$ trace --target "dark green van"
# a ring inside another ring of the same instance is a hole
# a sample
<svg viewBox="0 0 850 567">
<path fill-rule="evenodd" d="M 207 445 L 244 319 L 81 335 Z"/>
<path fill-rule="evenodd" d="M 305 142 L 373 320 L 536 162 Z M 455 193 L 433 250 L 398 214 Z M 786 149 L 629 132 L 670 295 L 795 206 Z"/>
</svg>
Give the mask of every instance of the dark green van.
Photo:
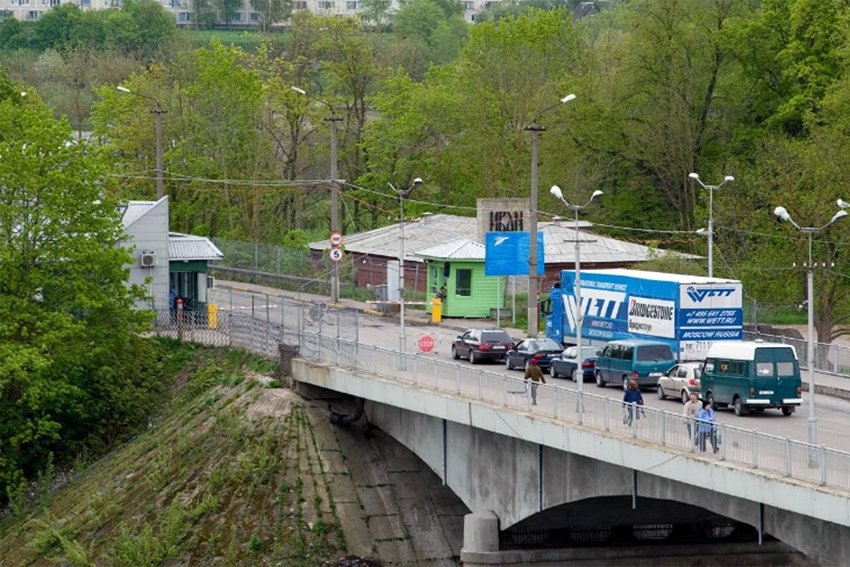
<svg viewBox="0 0 850 567">
<path fill-rule="evenodd" d="M 801 377 L 796 352 L 792 346 L 779 343 L 754 342 L 742 342 L 716 343 L 710 347 L 703 369 L 700 388 L 703 399 L 710 401 L 713 408 L 733 406 L 737 415 L 744 415 L 752 409 L 779 408 L 785 416 L 790 416 L 801 403 Z"/>
<path fill-rule="evenodd" d="M 677 362 L 670 346 L 664 342 L 648 340 L 615 340 L 607 344 L 597 359 L 595 371 L 596 383 L 598 387 L 605 387 L 606 383 L 611 382 L 621 385 L 626 389 L 629 380 L 635 380 L 639 387 L 656 386 L 659 378 Z"/>
</svg>

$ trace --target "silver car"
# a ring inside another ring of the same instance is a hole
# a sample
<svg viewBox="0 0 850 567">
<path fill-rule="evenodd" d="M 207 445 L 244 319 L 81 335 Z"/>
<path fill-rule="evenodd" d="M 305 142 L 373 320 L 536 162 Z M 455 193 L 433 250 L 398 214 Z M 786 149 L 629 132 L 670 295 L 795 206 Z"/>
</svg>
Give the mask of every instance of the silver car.
<svg viewBox="0 0 850 567">
<path fill-rule="evenodd" d="M 672 397 L 681 399 L 682 403 L 687 403 L 690 392 L 700 393 L 700 387 L 701 369 L 702 363 L 698 362 L 687 362 L 678 364 L 669 369 L 663 376 L 658 379 L 657 386 L 657 392 L 658 398 L 662 400 L 668 397 Z"/>
</svg>

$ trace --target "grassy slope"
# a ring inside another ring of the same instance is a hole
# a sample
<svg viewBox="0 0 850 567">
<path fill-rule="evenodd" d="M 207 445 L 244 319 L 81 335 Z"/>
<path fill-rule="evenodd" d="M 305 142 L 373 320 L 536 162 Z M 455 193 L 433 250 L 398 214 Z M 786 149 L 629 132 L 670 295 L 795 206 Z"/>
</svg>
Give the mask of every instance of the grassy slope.
<svg viewBox="0 0 850 567">
<path fill-rule="evenodd" d="M 120 565 L 124 567 L 178 563 L 196 565 L 262 565 L 313 566 L 344 551 L 345 544 L 314 434 L 304 408 L 283 389 L 271 389 L 258 382 L 256 372 L 271 372 L 269 364 L 243 353 L 171 345 L 171 362 L 177 374 L 173 407 L 163 409 L 161 420 L 131 442 L 79 473 L 70 483 L 52 495 L 42 494 L 38 511 L 12 518 L 0 526 L 0 567 L 27 565 Z"/>
</svg>

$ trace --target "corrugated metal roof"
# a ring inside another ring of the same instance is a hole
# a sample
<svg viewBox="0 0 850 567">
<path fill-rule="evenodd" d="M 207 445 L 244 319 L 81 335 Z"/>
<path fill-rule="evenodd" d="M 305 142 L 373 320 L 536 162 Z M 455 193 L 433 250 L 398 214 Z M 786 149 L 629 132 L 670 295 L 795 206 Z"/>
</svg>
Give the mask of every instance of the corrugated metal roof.
<svg viewBox="0 0 850 567">
<path fill-rule="evenodd" d="M 433 214 L 405 223 L 405 259 L 421 261 L 424 251 L 458 240 L 477 241 L 477 218 L 443 214 Z M 599 264 L 644 262 L 670 253 L 693 259 L 700 257 L 650 247 L 595 234 L 586 229 L 593 225 L 586 221 L 579 221 L 579 229 L 582 262 Z M 382 257 L 397 258 L 400 253 L 401 244 L 399 223 L 364 232 L 344 236 L 344 248 L 349 252 Z M 544 234 L 544 255 L 546 264 L 573 264 L 575 260 L 575 224 L 563 219 L 559 222 L 542 222 L 537 226 Z M 309 243 L 309 248 L 315 250 L 325 250 L 331 246 L 327 240 Z"/>
<path fill-rule="evenodd" d="M 129 201 L 126 205 L 122 218 L 124 228 L 128 227 L 137 220 L 142 217 L 157 204 L 157 202 L 151 201 Z"/>
<path fill-rule="evenodd" d="M 477 232 L 477 220 L 473 217 L 466 217 L 443 214 L 429 214 L 415 220 L 405 222 L 404 230 L 405 242 L 405 259 L 421 261 L 414 253 L 454 240 L 474 239 Z M 344 235 L 344 248 L 348 252 L 384 257 L 397 258 L 401 251 L 401 243 L 399 223 L 360 233 Z M 330 247 L 328 240 L 309 243 L 309 248 L 315 250 L 324 250 Z"/>
<path fill-rule="evenodd" d="M 453 260 L 462 260 L 485 261 L 485 245 L 474 241 L 465 240 L 457 240 L 422 250 L 415 254 L 420 257 Z"/>
<path fill-rule="evenodd" d="M 684 254 L 646 246 L 597 234 L 584 230 L 580 227 L 578 234 L 581 261 L 594 264 L 643 262 L 669 254 L 673 254 L 685 258 L 696 259 L 700 256 Z M 544 255 L 546 264 L 575 264 L 576 229 L 575 225 L 552 223 L 540 223 L 540 230 L 544 235 Z"/>
<path fill-rule="evenodd" d="M 177 233 L 169 233 L 169 261 L 192 260 L 219 260 L 224 257 L 223 253 L 206 237 L 196 236 Z"/>
</svg>

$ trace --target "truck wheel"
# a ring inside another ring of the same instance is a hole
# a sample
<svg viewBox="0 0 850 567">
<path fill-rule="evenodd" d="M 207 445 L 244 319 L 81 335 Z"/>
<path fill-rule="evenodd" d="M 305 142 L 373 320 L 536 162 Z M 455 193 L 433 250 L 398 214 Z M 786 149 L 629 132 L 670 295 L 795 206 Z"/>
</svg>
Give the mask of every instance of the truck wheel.
<svg viewBox="0 0 850 567">
<path fill-rule="evenodd" d="M 602 376 L 601 372 L 597 370 L 595 374 L 596 383 L 597 387 L 602 388 L 604 388 L 606 383 Z"/>
<path fill-rule="evenodd" d="M 744 405 L 740 397 L 736 396 L 733 401 L 734 411 L 737 416 L 745 416 L 748 412 L 747 408 Z"/>
<path fill-rule="evenodd" d="M 790 416 L 795 412 L 795 408 L 792 406 L 784 406 L 781 408 L 783 416 Z"/>
</svg>

